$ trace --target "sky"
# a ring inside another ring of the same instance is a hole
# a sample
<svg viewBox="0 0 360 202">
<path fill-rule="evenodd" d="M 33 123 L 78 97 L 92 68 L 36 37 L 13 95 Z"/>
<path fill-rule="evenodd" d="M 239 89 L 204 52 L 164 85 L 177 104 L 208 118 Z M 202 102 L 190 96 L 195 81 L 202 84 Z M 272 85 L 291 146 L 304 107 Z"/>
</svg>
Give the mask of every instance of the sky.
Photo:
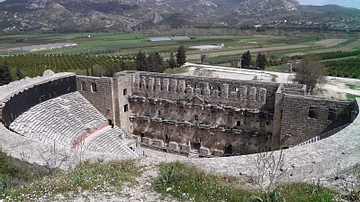
<svg viewBox="0 0 360 202">
<path fill-rule="evenodd" d="M 301 5 L 323 5 L 334 4 L 347 7 L 351 7 L 360 9 L 360 0 L 298 0 Z"/>
</svg>

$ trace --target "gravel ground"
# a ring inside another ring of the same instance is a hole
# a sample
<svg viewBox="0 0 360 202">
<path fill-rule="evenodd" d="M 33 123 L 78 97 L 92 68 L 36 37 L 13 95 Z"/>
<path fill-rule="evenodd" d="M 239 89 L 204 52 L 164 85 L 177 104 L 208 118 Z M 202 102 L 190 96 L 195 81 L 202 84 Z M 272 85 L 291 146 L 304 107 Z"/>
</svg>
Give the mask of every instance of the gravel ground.
<svg viewBox="0 0 360 202">
<path fill-rule="evenodd" d="M 85 202 L 95 202 L 99 201 L 106 202 L 180 202 L 177 200 L 170 196 L 166 197 L 161 196 L 161 194 L 153 190 L 152 185 L 152 181 L 157 177 L 158 173 L 158 169 L 157 165 L 161 162 L 183 161 L 187 161 L 187 157 L 183 156 L 172 154 L 140 147 L 138 147 L 137 152 L 141 157 L 140 161 L 140 165 L 144 167 L 143 172 L 141 176 L 137 178 L 137 183 L 133 186 L 129 184 L 125 184 L 123 188 L 120 192 L 116 193 L 99 193 L 87 191 L 76 193 L 59 194 L 54 197 L 56 198 L 49 200 L 39 199 L 39 201 L 55 201 L 59 202 L 62 201 Z M 71 196 L 78 195 L 74 198 L 68 196 L 71 195 Z"/>
</svg>

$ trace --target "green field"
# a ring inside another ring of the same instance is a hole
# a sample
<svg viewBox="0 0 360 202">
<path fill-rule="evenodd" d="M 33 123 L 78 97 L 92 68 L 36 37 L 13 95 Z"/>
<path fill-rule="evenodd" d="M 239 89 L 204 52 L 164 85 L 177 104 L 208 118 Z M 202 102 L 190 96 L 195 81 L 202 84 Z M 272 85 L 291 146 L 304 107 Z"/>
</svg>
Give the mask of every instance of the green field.
<svg viewBox="0 0 360 202">
<path fill-rule="evenodd" d="M 18 51 L 14 51 L 13 48 L 25 46 L 58 43 L 77 43 L 76 47 L 48 50 L 37 51 L 35 55 L 51 55 L 44 61 L 30 61 L 21 60 L 21 64 L 16 61 L 12 60 L 10 64 L 14 72 L 14 67 L 19 65 L 26 69 L 28 76 L 40 75 L 42 70 L 50 67 L 57 71 L 81 70 L 84 74 L 84 68 L 98 65 L 105 69 L 109 67 L 115 66 L 120 69 L 134 69 L 133 63 L 130 67 L 120 68 L 120 63 L 124 61 L 133 61 L 135 54 L 141 50 L 144 53 L 157 52 L 167 61 L 171 52 L 176 52 L 179 46 L 184 45 L 188 61 L 197 63 L 202 55 L 206 54 L 207 58 L 204 64 L 211 64 L 223 66 L 235 66 L 235 61 L 239 61 L 242 54 L 248 50 L 251 52 L 253 61 L 252 66 L 256 66 L 255 62 L 257 53 L 265 53 L 268 60 L 266 68 L 275 71 L 283 71 L 283 66 L 287 64 L 284 58 L 296 55 L 301 55 L 321 53 L 325 52 L 350 51 L 358 50 L 360 44 L 358 39 L 354 38 L 338 44 L 329 46 L 316 45 L 316 36 L 308 36 L 304 37 L 296 36 L 271 36 L 267 35 L 245 36 L 234 35 L 232 36 L 225 36 L 189 35 L 190 40 L 153 42 L 149 42 L 148 38 L 162 36 L 157 36 L 145 34 L 124 34 L 100 32 L 89 32 L 85 33 L 45 34 L 5 35 L 0 35 L 0 55 L 5 56 L 27 55 L 34 56 L 34 53 Z M 346 56 L 336 57 L 330 61 L 337 66 L 326 64 L 328 59 L 324 59 L 324 63 L 328 67 L 330 75 L 336 75 L 347 77 L 360 78 L 360 71 L 349 68 L 344 69 L 340 67 L 346 64 L 352 65 L 358 63 L 357 55 L 350 56 Z M 224 44 L 224 49 L 202 51 L 189 49 L 189 46 L 200 45 L 216 45 L 218 44 Z M 92 62 L 83 57 L 75 56 L 80 54 L 84 55 L 90 55 Z M 72 56 L 68 58 L 61 57 L 57 58 L 53 55 L 61 55 Z M 92 58 L 100 55 L 106 56 L 109 58 Z M 65 65 L 68 67 L 61 67 Z"/>
<path fill-rule="evenodd" d="M 78 44 L 77 47 L 62 49 L 61 54 L 76 54 L 89 52 L 92 54 L 124 54 L 135 53 L 141 50 L 144 52 L 149 52 L 153 51 L 167 54 L 175 50 L 181 45 L 188 47 L 193 45 L 224 44 L 226 48 L 221 51 L 226 51 L 236 49 L 245 49 L 257 48 L 261 46 L 266 47 L 300 44 L 304 44 L 312 42 L 315 39 L 309 39 L 309 42 L 305 41 L 296 37 L 280 37 L 258 36 L 189 36 L 192 40 L 182 41 L 174 41 L 148 42 L 147 39 L 151 37 L 159 37 L 145 34 L 128 34 L 106 33 L 69 33 L 65 34 L 50 34 L 0 35 L 0 55 L 8 55 L 19 54 L 23 52 L 12 51 L 12 49 L 16 47 L 55 43 L 65 43 L 65 42 Z M 36 53 L 49 54 L 60 54 L 60 50 L 43 50 Z"/>
</svg>

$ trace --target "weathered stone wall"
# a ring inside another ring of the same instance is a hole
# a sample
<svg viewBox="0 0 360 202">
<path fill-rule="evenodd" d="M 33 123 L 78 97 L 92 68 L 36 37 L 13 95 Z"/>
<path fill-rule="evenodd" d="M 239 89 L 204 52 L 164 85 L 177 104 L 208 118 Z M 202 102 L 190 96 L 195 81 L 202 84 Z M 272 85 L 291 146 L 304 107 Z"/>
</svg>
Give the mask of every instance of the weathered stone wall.
<svg viewBox="0 0 360 202">
<path fill-rule="evenodd" d="M 193 77 L 143 72 L 132 72 L 132 94 L 129 98 L 131 109 L 131 115 L 130 119 L 133 123 L 134 133 L 139 134 L 156 139 L 163 139 L 166 144 L 170 141 L 175 141 L 181 144 L 187 144 L 190 142 L 193 148 L 199 149 L 201 145 L 210 148 L 211 152 L 217 150 L 222 150 L 228 153 L 247 154 L 270 149 L 273 126 L 273 115 L 275 100 L 275 93 L 278 88 L 279 84 L 273 83 L 242 81 L 213 78 Z"/>
<path fill-rule="evenodd" d="M 173 141 L 183 144 L 190 142 L 195 147 L 205 146 L 210 148 L 210 150 L 221 149 L 225 151 L 228 146 L 232 148 L 227 150 L 233 153 L 244 154 L 258 152 L 260 148 L 268 146 L 267 141 L 271 136 L 273 125 L 272 117 L 269 113 L 256 110 L 232 107 L 228 106 L 224 107 L 216 105 L 206 104 L 199 98 L 196 97 L 192 100 L 188 102 L 183 101 L 181 102 L 172 101 L 167 99 L 157 99 L 134 96 L 130 96 L 129 99 L 132 113 L 130 119 L 134 125 L 134 133 L 139 134 L 157 139 L 162 139 L 166 142 Z"/>
<path fill-rule="evenodd" d="M 76 78 L 77 91 L 81 93 L 102 115 L 111 120 L 115 120 L 115 115 L 114 110 L 115 112 L 114 101 L 113 78 L 103 77 L 99 77 L 81 76 L 77 75 Z"/>
<path fill-rule="evenodd" d="M 129 134 L 133 133 L 133 127 L 130 121 L 129 117 L 130 111 L 130 107 L 131 107 L 129 103 L 128 96 L 132 94 L 132 74 L 125 74 L 121 72 L 114 74 L 114 95 L 115 117 L 115 124 Z"/>
<path fill-rule="evenodd" d="M 133 90 L 133 94 L 146 97 L 170 99 L 171 100 L 185 100 L 192 99 L 195 95 L 202 98 L 207 103 L 227 105 L 232 106 L 236 106 L 240 108 L 256 108 L 261 109 L 264 111 L 273 111 L 275 100 L 275 93 L 278 88 L 279 84 L 274 83 L 247 81 L 214 78 L 194 77 L 144 72 L 139 72 L 134 74 Z"/>
<path fill-rule="evenodd" d="M 279 116 L 281 123 L 279 123 L 280 127 L 280 148 L 294 146 L 300 143 L 330 130 L 351 122 L 352 122 L 352 111 L 354 108 L 352 101 L 346 101 L 332 100 L 308 96 L 286 95 L 282 97 L 282 104 Z"/>
<path fill-rule="evenodd" d="M 16 88 L 12 94 L 11 89 L 12 85 L 16 85 L 18 82 L 11 83 L 9 88 L 11 92 L 5 92 L 11 96 L 0 102 L 1 106 L 1 118 L 5 126 L 9 126 L 18 116 L 32 107 L 40 103 L 45 101 L 59 96 L 68 93 L 76 91 L 76 80 L 74 74 L 65 73 L 61 75 L 57 75 L 53 77 L 49 76 L 40 77 L 37 79 L 30 79 L 23 81 L 24 83 L 29 82 L 26 88 L 21 89 L 21 85 L 17 90 Z M 6 88 L 6 86 L 2 86 L 2 88 Z"/>
<path fill-rule="evenodd" d="M 123 71 L 115 74 L 113 78 L 101 78 L 77 76 L 77 89 L 86 98 L 102 113 L 116 125 L 129 133 L 133 133 L 156 139 L 162 139 L 166 144 L 173 140 L 181 144 L 191 144 L 192 148 L 198 149 L 202 146 L 210 148 L 210 152 L 221 149 L 227 153 L 247 154 L 267 150 L 291 147 L 322 133 L 347 123 L 351 123 L 351 114 L 352 106 L 350 101 L 340 101 L 321 99 L 306 95 L 306 86 L 294 84 L 278 84 L 272 83 L 211 78 L 181 76 L 155 73 Z"/>
</svg>

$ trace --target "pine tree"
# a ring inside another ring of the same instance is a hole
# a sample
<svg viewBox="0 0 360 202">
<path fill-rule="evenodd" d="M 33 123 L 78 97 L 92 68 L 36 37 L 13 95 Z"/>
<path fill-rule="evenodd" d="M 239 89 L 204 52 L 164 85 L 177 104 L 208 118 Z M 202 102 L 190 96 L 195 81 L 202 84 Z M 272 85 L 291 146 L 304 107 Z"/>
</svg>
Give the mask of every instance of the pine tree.
<svg viewBox="0 0 360 202">
<path fill-rule="evenodd" d="M 265 54 L 259 53 L 258 54 L 256 62 L 256 65 L 259 69 L 264 70 L 266 67 L 266 58 Z"/>
<path fill-rule="evenodd" d="M 171 52 L 169 62 L 168 60 L 169 67 L 173 69 L 174 68 L 175 68 L 177 64 L 174 56 L 173 52 Z"/>
<path fill-rule="evenodd" d="M 5 85 L 11 82 L 12 80 L 12 78 L 10 72 L 9 65 L 6 59 L 0 64 L 0 86 L 3 85 Z"/>
<path fill-rule="evenodd" d="M 176 61 L 179 66 L 179 67 L 186 63 L 186 56 L 185 52 L 186 53 L 185 49 L 183 45 L 182 45 L 177 49 L 176 60 Z"/>
<path fill-rule="evenodd" d="M 241 65 L 242 68 L 249 68 L 252 60 L 251 57 L 250 51 L 245 52 L 242 56 Z"/>
</svg>

